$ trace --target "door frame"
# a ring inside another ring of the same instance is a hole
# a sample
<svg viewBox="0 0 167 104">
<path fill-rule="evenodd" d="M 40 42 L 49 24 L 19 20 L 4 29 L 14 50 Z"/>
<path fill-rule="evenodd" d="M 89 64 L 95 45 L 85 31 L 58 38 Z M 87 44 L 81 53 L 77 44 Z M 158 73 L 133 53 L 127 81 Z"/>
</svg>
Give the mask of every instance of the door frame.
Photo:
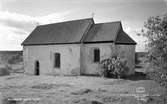
<svg viewBox="0 0 167 104">
<path fill-rule="evenodd" d="M 34 67 L 34 75 L 38 75 L 36 76 L 40 75 L 40 64 L 38 60 L 36 60 L 34 64 L 35 64 Z"/>
</svg>

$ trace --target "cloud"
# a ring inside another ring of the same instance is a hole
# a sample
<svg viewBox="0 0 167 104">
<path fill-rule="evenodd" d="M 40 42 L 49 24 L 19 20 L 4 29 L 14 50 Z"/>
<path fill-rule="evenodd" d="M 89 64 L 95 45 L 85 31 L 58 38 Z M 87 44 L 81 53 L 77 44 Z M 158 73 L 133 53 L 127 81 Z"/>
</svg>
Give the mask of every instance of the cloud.
<svg viewBox="0 0 167 104">
<path fill-rule="evenodd" d="M 22 49 L 21 45 L 20 45 L 21 43 L 30 33 L 37 25 L 38 24 L 43 25 L 41 24 L 46 24 L 58 22 L 63 21 L 65 20 L 65 16 L 71 13 L 72 12 L 69 12 L 55 13 L 44 16 L 33 17 L 28 15 L 21 14 L 8 12 L 9 11 L 0 11 L 0 32 L 1 30 L 0 39 L 0 50 L 11 50 Z"/>
<path fill-rule="evenodd" d="M 65 12 L 59 13 L 55 13 L 44 16 L 34 17 L 27 15 L 20 14 L 16 13 L 12 13 L 7 11 L 0 11 L 0 20 L 4 21 L 8 21 L 21 22 L 29 23 L 29 22 L 31 23 L 38 22 L 42 24 L 45 24 L 55 22 L 62 21 L 64 20 L 64 16 L 69 14 L 72 12 Z"/>
<path fill-rule="evenodd" d="M 15 32 L 22 32 L 22 34 L 27 34 L 27 32 L 20 29 L 15 28 L 6 26 L 1 24 L 0 27 L 1 34 L 0 37 L 0 50 L 6 50 L 10 49 L 11 50 L 15 50 L 19 48 L 20 48 L 19 43 L 21 43 L 21 41 L 27 36 L 23 35 L 20 35 Z"/>
<path fill-rule="evenodd" d="M 63 21 L 65 20 L 65 16 L 71 13 L 72 12 L 65 11 L 67 12 L 58 13 L 50 14 L 46 16 L 39 17 L 35 17 L 35 20 L 40 23 L 43 24 L 53 23 Z"/>
<path fill-rule="evenodd" d="M 66 12 L 58 13 L 50 14 L 45 16 L 33 17 L 26 15 L 15 13 L 11 13 L 7 11 L 3 12 L 4 11 L 0 11 L 0 23 L 4 23 L 2 24 L 6 25 L 10 27 L 13 27 L 22 29 L 26 31 L 31 31 L 34 27 L 35 26 L 38 24 L 46 24 L 53 23 L 57 22 L 62 21 L 65 19 L 65 15 L 71 14 L 69 13 L 71 12 Z"/>
</svg>

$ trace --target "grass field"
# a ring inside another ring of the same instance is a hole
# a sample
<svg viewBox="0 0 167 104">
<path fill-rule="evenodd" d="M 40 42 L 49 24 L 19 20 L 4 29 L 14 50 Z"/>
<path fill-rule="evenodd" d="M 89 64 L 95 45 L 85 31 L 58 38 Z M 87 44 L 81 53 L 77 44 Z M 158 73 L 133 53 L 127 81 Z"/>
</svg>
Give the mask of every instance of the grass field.
<svg viewBox="0 0 167 104">
<path fill-rule="evenodd" d="M 159 104 L 160 100 L 165 100 L 160 96 L 157 95 L 164 95 L 165 93 L 165 89 L 159 86 L 158 84 L 151 80 L 139 80 L 135 81 L 131 80 L 115 79 L 109 79 L 97 77 L 79 76 L 44 76 L 46 75 L 38 76 L 30 76 L 22 74 L 15 74 L 8 76 L 0 77 L 0 90 L 2 97 L 3 95 L 2 99 L 6 99 L 6 101 L 8 97 L 8 101 L 13 101 L 10 99 L 12 99 L 16 100 L 14 104 L 27 104 L 139 104 L 137 103 L 142 102 L 142 104 Z M 140 94 L 135 89 L 139 87 L 141 87 L 145 88 L 145 91 L 141 93 L 143 94 L 147 94 L 148 95 L 144 98 L 148 101 L 137 100 L 137 97 L 134 96 L 134 94 Z"/>
</svg>

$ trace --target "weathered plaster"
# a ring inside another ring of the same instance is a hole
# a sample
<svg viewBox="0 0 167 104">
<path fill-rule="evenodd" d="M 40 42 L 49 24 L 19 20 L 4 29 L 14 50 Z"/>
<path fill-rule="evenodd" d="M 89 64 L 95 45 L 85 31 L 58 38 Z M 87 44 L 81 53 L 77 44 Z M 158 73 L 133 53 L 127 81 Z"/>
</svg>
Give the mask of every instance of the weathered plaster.
<svg viewBox="0 0 167 104">
<path fill-rule="evenodd" d="M 82 65 L 81 74 L 98 74 L 98 71 L 100 67 L 99 68 L 99 63 L 95 63 L 93 62 L 93 58 L 94 56 L 93 51 L 95 48 L 99 48 L 100 52 L 100 60 L 102 60 L 109 57 L 113 54 L 115 53 L 114 44 L 112 43 L 101 43 L 99 44 L 86 44 L 81 47 L 83 47 L 82 50 L 81 59 L 82 57 Z"/>
<path fill-rule="evenodd" d="M 99 65 L 99 63 L 94 63 L 93 61 L 94 55 L 93 51 L 95 48 L 99 48 L 100 52 L 100 60 L 102 60 L 116 54 L 117 55 L 121 57 L 123 59 L 127 60 L 127 66 L 128 66 L 130 70 L 131 71 L 126 73 L 131 74 L 135 73 L 134 72 L 135 64 L 135 45 L 116 45 L 113 43 L 100 43 L 98 44 L 75 44 L 55 45 L 49 45 L 29 46 L 25 46 L 23 47 L 23 51 L 24 63 L 25 73 L 32 74 L 34 74 L 35 70 L 35 61 L 38 60 L 40 64 L 40 74 L 44 74 L 61 75 L 59 74 L 68 75 L 77 75 L 84 74 L 97 75 L 100 68 Z M 54 68 L 54 53 L 56 53 L 57 52 L 61 54 L 61 68 Z"/>
<path fill-rule="evenodd" d="M 29 74 L 34 74 L 35 68 L 34 70 L 35 65 L 34 67 L 35 60 L 39 60 L 40 66 L 40 74 L 54 74 L 52 75 L 59 74 L 63 74 L 67 75 L 76 74 L 80 74 L 80 45 L 74 44 L 76 45 L 49 45 L 31 46 L 24 46 L 23 50 L 24 64 L 25 68 L 25 72 Z M 57 52 L 61 54 L 61 65 L 60 69 L 58 68 L 54 68 L 54 53 L 56 53 Z"/>
<path fill-rule="evenodd" d="M 135 45 L 116 45 L 116 50 L 118 57 L 119 55 L 121 59 L 126 60 L 127 60 L 127 67 L 128 67 L 130 71 L 126 73 L 129 74 L 134 74 L 135 64 Z"/>
</svg>

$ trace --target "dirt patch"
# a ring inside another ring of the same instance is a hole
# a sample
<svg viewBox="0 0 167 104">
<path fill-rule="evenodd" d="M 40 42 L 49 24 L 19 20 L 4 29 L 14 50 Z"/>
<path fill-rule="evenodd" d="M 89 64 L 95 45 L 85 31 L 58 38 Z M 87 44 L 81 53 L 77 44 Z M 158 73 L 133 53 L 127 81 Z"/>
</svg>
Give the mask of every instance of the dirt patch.
<svg viewBox="0 0 167 104">
<path fill-rule="evenodd" d="M 81 95 L 86 94 L 94 91 L 90 89 L 82 89 L 72 92 L 71 93 L 71 94 L 76 95 Z"/>
<path fill-rule="evenodd" d="M 17 79 L 21 77 L 16 76 L 12 76 L 14 77 L 9 77 L 5 79 L 8 80 Z"/>
<path fill-rule="evenodd" d="M 25 85 L 17 86 L 10 86 L 12 85 L 1 88 L 3 89 L 19 89 L 27 87 Z"/>
<path fill-rule="evenodd" d="M 113 102 L 114 103 L 118 102 L 122 102 L 123 99 L 120 97 L 115 97 L 111 96 L 113 97 L 109 96 L 105 96 L 107 97 L 102 98 L 102 101 L 105 103 Z"/>
<path fill-rule="evenodd" d="M 107 90 L 100 88 L 99 87 L 98 92 L 107 92 Z"/>
<path fill-rule="evenodd" d="M 103 82 L 104 85 L 121 85 L 129 82 L 127 81 L 129 80 L 118 79 L 120 80 L 115 80 L 111 82 Z"/>
<path fill-rule="evenodd" d="M 102 101 L 94 100 L 89 100 L 85 98 L 81 98 L 83 99 L 74 99 L 72 100 L 72 104 L 105 104 L 101 102 Z"/>
<path fill-rule="evenodd" d="M 71 87 L 71 85 L 67 84 L 50 84 L 42 83 L 44 84 L 40 84 L 32 86 L 31 88 L 36 89 L 50 89 L 54 88 L 67 87 Z"/>
</svg>

